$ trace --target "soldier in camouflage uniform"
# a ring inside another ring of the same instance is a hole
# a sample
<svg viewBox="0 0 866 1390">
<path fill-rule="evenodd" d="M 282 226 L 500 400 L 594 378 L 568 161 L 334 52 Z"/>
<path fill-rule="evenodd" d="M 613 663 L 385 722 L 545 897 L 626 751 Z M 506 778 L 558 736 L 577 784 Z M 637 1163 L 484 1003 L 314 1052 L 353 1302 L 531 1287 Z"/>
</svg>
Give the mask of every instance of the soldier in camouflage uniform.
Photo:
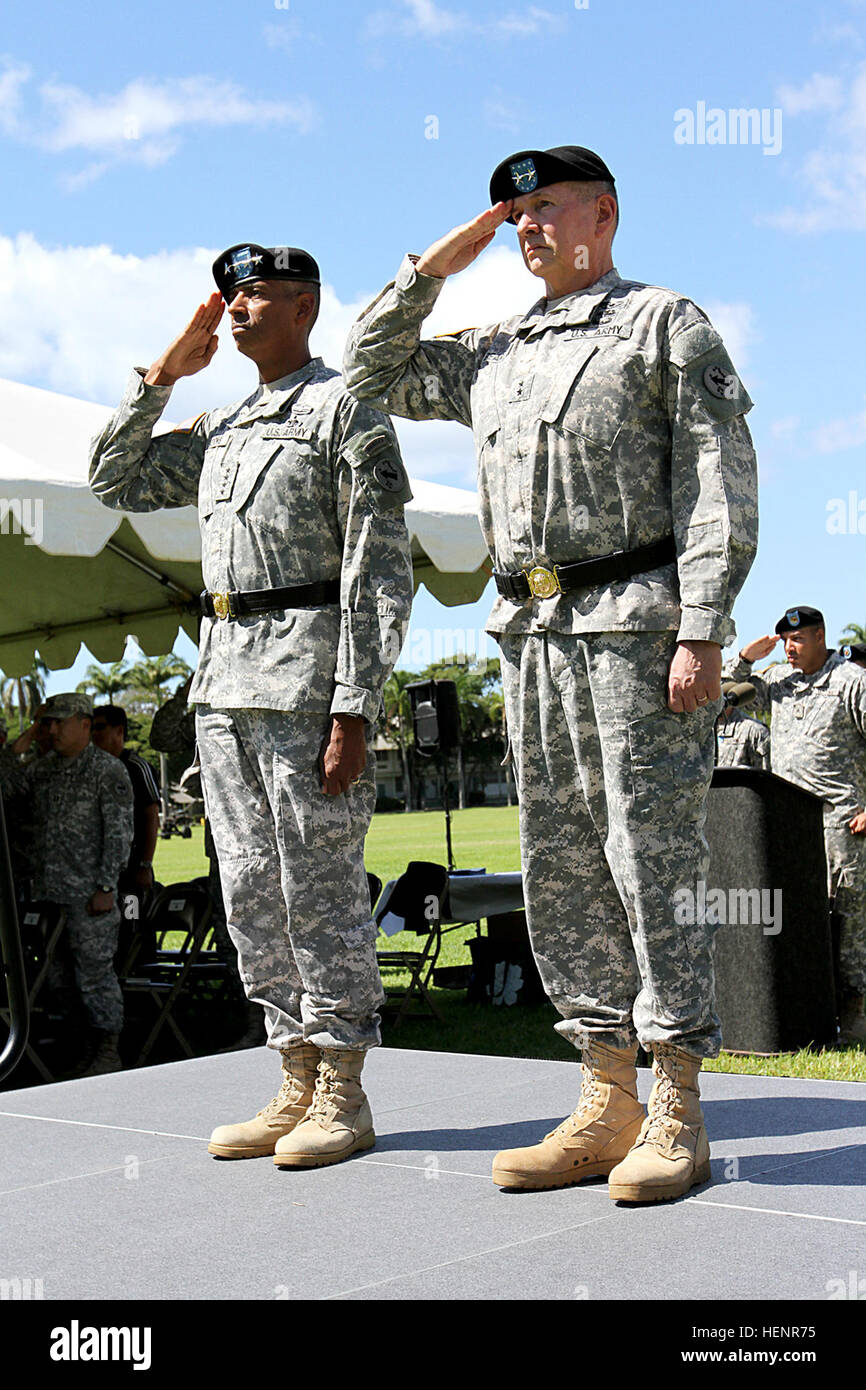
<svg viewBox="0 0 866 1390">
<path fill-rule="evenodd" d="M 718 718 L 716 728 L 716 765 L 723 768 L 746 767 L 766 771 L 770 771 L 770 735 L 767 726 L 760 721 L 749 717 L 744 711 L 743 705 L 754 703 L 756 695 L 755 688 L 747 683 L 739 683 L 730 680 L 722 683 L 722 691 L 726 704 Z M 727 703 L 729 695 L 737 696 L 737 703 Z"/>
<path fill-rule="evenodd" d="M 263 1041 L 264 1018 L 261 1006 L 247 998 L 238 974 L 238 954 L 228 931 L 217 857 L 209 822 L 206 816 L 204 822 L 204 848 L 208 863 L 208 887 L 212 908 L 213 947 L 217 955 L 229 968 L 227 983 L 228 1000 L 237 1019 L 237 1033 L 228 1034 L 237 1039 L 225 1050 L 258 1045 Z M 200 797 L 202 792 L 195 731 L 195 711 L 188 704 L 188 697 L 193 678 L 191 676 L 155 713 L 150 732 L 150 743 L 156 752 L 182 755 L 190 765 L 184 770 L 181 780 L 182 788 L 193 796 Z"/>
<path fill-rule="evenodd" d="M 866 995 L 866 742 L 866 673 L 841 652 L 826 648 L 824 618 L 818 609 L 803 606 L 787 610 L 775 627 L 775 636 L 767 635 L 743 647 L 738 658 L 726 664 L 726 674 L 735 680 L 747 679 L 756 687 L 758 707 L 771 713 L 771 771 L 823 799 L 825 848 L 828 868 L 828 892 L 839 923 L 839 1016 L 843 1041 L 866 1042 L 864 999 Z M 751 674 L 752 663 L 769 655 L 782 638 L 787 660 L 758 675 Z"/>
<path fill-rule="evenodd" d="M 34 833 L 32 893 L 35 899 L 62 905 L 66 915 L 66 934 L 77 986 L 91 1023 L 92 1039 L 83 1074 L 94 1075 L 121 1069 L 118 1042 L 123 1024 L 123 998 L 113 966 L 120 923 L 117 889 L 119 875 L 128 860 L 133 831 L 133 792 L 127 772 L 120 761 L 91 743 L 92 703 L 85 694 L 71 693 L 49 697 L 40 717 L 52 737 L 53 749 L 38 760 L 20 761 L 33 745 L 36 726 L 31 726 L 10 747 L 0 750 L 0 785 L 30 805 Z M 61 971 L 54 969 L 51 982 L 60 983 Z"/>
<path fill-rule="evenodd" d="M 492 175 L 492 208 L 401 265 L 399 274 L 351 329 L 343 368 L 351 392 L 409 418 L 458 420 L 475 432 L 481 521 L 500 591 L 487 626 L 501 646 L 505 702 L 520 796 L 520 835 L 527 917 L 539 971 L 562 1020 L 556 1030 L 583 1050 L 584 1077 L 575 1113 L 539 1145 L 497 1155 L 493 1181 L 516 1188 L 555 1187 L 609 1173 L 612 1197 L 652 1201 L 676 1195 L 709 1176 L 708 1148 L 696 1086 L 701 1060 L 720 1048 L 708 928 L 675 924 L 675 889 L 706 875 L 705 800 L 712 771 L 722 645 L 734 634 L 730 608 L 752 562 L 756 537 L 756 468 L 745 416 L 750 404 L 718 335 L 699 308 L 680 295 L 620 278 L 609 255 L 618 209 L 612 175 L 597 154 L 572 146 L 513 154 Z M 547 286 L 527 314 L 422 342 L 421 328 L 447 277 L 471 263 L 506 219 L 515 222 L 525 263 Z M 646 1119 L 636 1095 L 636 1037 L 655 1053 L 656 1083 Z"/>
<path fill-rule="evenodd" d="M 366 1051 L 380 1042 L 378 1007 L 383 999 L 362 849 L 376 798 L 370 733 L 380 710 L 382 688 L 398 653 L 411 604 L 412 576 L 403 504 L 411 496 L 393 430 L 387 417 L 349 397 L 338 374 L 310 355 L 307 339 L 319 306 L 319 271 L 311 256 L 295 248 L 265 248 L 249 244 L 228 249 L 213 265 L 219 292 L 199 308 L 187 329 L 147 372 L 135 370 L 121 406 L 92 446 L 91 487 L 108 506 L 134 511 L 199 503 L 205 592 L 197 669 L 192 686 L 204 798 L 219 861 L 226 912 L 248 997 L 265 1006 L 270 1047 L 281 1053 L 284 1080 L 279 1093 L 252 1121 L 216 1128 L 209 1152 L 228 1158 L 272 1154 L 278 1166 L 316 1166 L 337 1161 L 374 1143 L 371 1114 L 359 1080 Z M 214 352 L 223 296 L 228 304 L 234 340 L 259 369 L 259 386 L 244 401 L 202 415 L 188 427 L 152 436 L 175 381 L 206 366 Z"/>
</svg>

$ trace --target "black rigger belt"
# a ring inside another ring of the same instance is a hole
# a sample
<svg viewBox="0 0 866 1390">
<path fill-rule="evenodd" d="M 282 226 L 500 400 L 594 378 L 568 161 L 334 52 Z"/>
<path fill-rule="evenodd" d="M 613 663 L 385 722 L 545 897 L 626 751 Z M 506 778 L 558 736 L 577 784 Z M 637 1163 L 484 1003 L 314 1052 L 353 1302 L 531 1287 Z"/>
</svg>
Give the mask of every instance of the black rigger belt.
<svg viewBox="0 0 866 1390">
<path fill-rule="evenodd" d="M 514 602 L 522 602 L 532 597 L 545 598 L 583 588 L 594 587 L 630 578 L 676 560 L 677 552 L 673 535 L 668 535 L 660 541 L 580 562 L 549 567 L 536 566 L 510 573 L 492 572 L 499 594 Z"/>
<path fill-rule="evenodd" d="M 212 593 L 204 590 L 199 597 L 203 616 L 225 619 L 258 614 L 288 608 L 317 607 L 322 605 L 338 603 L 340 598 L 340 579 L 332 579 L 298 586 L 247 591 L 229 591 L 225 593 Z"/>
</svg>

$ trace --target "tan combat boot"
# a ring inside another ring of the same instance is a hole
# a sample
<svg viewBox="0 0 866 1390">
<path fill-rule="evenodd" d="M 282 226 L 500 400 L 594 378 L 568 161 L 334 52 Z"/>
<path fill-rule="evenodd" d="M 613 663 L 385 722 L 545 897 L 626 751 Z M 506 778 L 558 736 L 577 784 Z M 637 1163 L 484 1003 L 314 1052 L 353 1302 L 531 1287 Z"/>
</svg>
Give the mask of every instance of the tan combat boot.
<svg viewBox="0 0 866 1390">
<path fill-rule="evenodd" d="M 609 1195 L 614 1201 L 645 1202 L 669 1200 L 683 1195 L 692 1187 L 709 1180 L 711 1176 L 709 1146 L 700 1103 L 698 1077 L 703 1058 L 672 1045 L 653 1043 L 653 1073 L 656 1079 L 649 1099 L 647 1118 L 630 1153 L 609 1175 Z"/>
<path fill-rule="evenodd" d="M 505 1188 L 538 1190 L 565 1187 L 595 1176 L 606 1176 L 631 1148 L 646 1116 L 637 1098 L 636 1047 L 618 1048 L 590 1041 L 582 1050 L 583 1075 L 579 1102 L 573 1113 L 539 1143 L 530 1147 L 502 1151 L 494 1158 L 492 1175 L 494 1183 Z"/>
<path fill-rule="evenodd" d="M 866 1043 L 866 1017 L 864 1017 L 864 995 L 846 991 L 842 997 L 839 1008 L 840 1044 L 849 1046 Z"/>
<path fill-rule="evenodd" d="M 208 1153 L 225 1158 L 246 1158 L 272 1155 L 278 1141 L 300 1123 L 312 1102 L 317 1068 L 321 1053 L 313 1044 L 303 1043 L 281 1053 L 284 1079 L 279 1092 L 252 1120 L 238 1124 L 218 1126 L 212 1133 L 208 1147 Z"/>
<path fill-rule="evenodd" d="M 94 1030 L 92 1037 L 91 1044 L 93 1051 L 88 1064 L 78 1075 L 85 1077 L 95 1076 L 114 1073 L 122 1070 L 122 1062 L 118 1051 L 119 1035 L 102 1030 Z"/>
<path fill-rule="evenodd" d="M 283 1167 L 316 1167 L 340 1162 L 356 1151 L 372 1148 L 376 1141 L 369 1104 L 359 1081 L 367 1052 L 338 1049 L 322 1049 L 313 1102 L 303 1122 L 279 1141 L 274 1152 L 274 1164 Z"/>
</svg>

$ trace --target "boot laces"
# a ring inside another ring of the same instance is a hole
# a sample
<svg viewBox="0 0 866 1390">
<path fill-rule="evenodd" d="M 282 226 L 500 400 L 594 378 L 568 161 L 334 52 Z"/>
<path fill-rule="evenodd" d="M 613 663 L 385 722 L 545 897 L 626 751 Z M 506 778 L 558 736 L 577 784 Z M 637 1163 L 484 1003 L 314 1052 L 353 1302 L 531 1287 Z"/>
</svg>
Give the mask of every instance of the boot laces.
<svg viewBox="0 0 866 1390">
<path fill-rule="evenodd" d="M 285 1105 L 290 1105 L 298 1101 L 303 1093 L 303 1082 L 289 1071 L 284 1077 L 282 1084 L 278 1092 L 266 1106 L 258 1112 L 258 1116 L 264 1117 L 281 1109 Z"/>
<path fill-rule="evenodd" d="M 575 1110 L 562 1124 L 559 1128 L 561 1133 L 568 1135 L 574 1133 L 581 1127 L 579 1118 L 586 1114 L 600 1098 L 600 1091 L 597 1078 L 594 1071 L 590 1065 L 582 1063 L 583 1073 L 580 1096 Z"/>
<path fill-rule="evenodd" d="M 316 1080 L 312 1104 L 307 1113 L 307 1119 L 314 1119 L 317 1114 L 326 1116 L 330 1113 L 335 1097 L 339 1091 L 340 1074 L 337 1068 L 324 1060 L 320 1064 Z"/>
<path fill-rule="evenodd" d="M 677 1082 L 680 1069 L 676 1062 L 672 1060 L 673 1076 L 660 1065 L 656 1086 L 652 1099 L 651 1121 L 643 1137 L 648 1142 L 666 1137 L 670 1132 L 671 1125 L 675 1123 L 683 1123 L 678 1113 L 680 1098 Z"/>
</svg>

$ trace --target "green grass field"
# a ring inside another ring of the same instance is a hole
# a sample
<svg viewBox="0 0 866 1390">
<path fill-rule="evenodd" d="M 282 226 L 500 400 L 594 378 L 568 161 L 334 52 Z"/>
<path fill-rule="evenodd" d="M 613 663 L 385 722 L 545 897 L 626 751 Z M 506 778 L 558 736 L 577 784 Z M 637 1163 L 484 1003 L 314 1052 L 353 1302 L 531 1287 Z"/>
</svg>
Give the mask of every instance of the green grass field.
<svg viewBox="0 0 866 1390">
<path fill-rule="evenodd" d="M 552 1006 L 506 1008 L 469 1004 L 462 991 L 434 989 L 430 992 L 444 1018 L 443 1024 L 428 1017 L 408 1018 L 396 1029 L 385 1020 L 382 1041 L 393 1046 L 425 1050 L 533 1057 L 557 1060 L 579 1060 L 576 1051 L 552 1030 L 558 1016 Z M 376 814 L 368 837 L 365 856 L 367 869 L 386 882 L 400 874 L 410 859 L 446 862 L 445 821 L 442 811 Z M 452 813 L 452 845 L 456 868 L 483 868 L 490 872 L 516 871 L 520 866 L 516 807 L 478 807 Z M 789 1053 L 773 1057 L 740 1057 L 725 1053 L 706 1065 L 706 1070 L 866 1082 L 866 1050 L 859 1048 L 838 1049 Z M 191 839 L 158 840 L 155 862 L 156 878 L 163 883 L 182 881 L 208 872 L 201 827 L 195 827 Z M 439 966 L 468 964 L 471 925 L 444 934 Z M 414 950 L 419 944 L 413 933 L 379 939 L 382 950 Z M 400 983 L 406 978 L 388 972 L 385 984 Z"/>
</svg>

